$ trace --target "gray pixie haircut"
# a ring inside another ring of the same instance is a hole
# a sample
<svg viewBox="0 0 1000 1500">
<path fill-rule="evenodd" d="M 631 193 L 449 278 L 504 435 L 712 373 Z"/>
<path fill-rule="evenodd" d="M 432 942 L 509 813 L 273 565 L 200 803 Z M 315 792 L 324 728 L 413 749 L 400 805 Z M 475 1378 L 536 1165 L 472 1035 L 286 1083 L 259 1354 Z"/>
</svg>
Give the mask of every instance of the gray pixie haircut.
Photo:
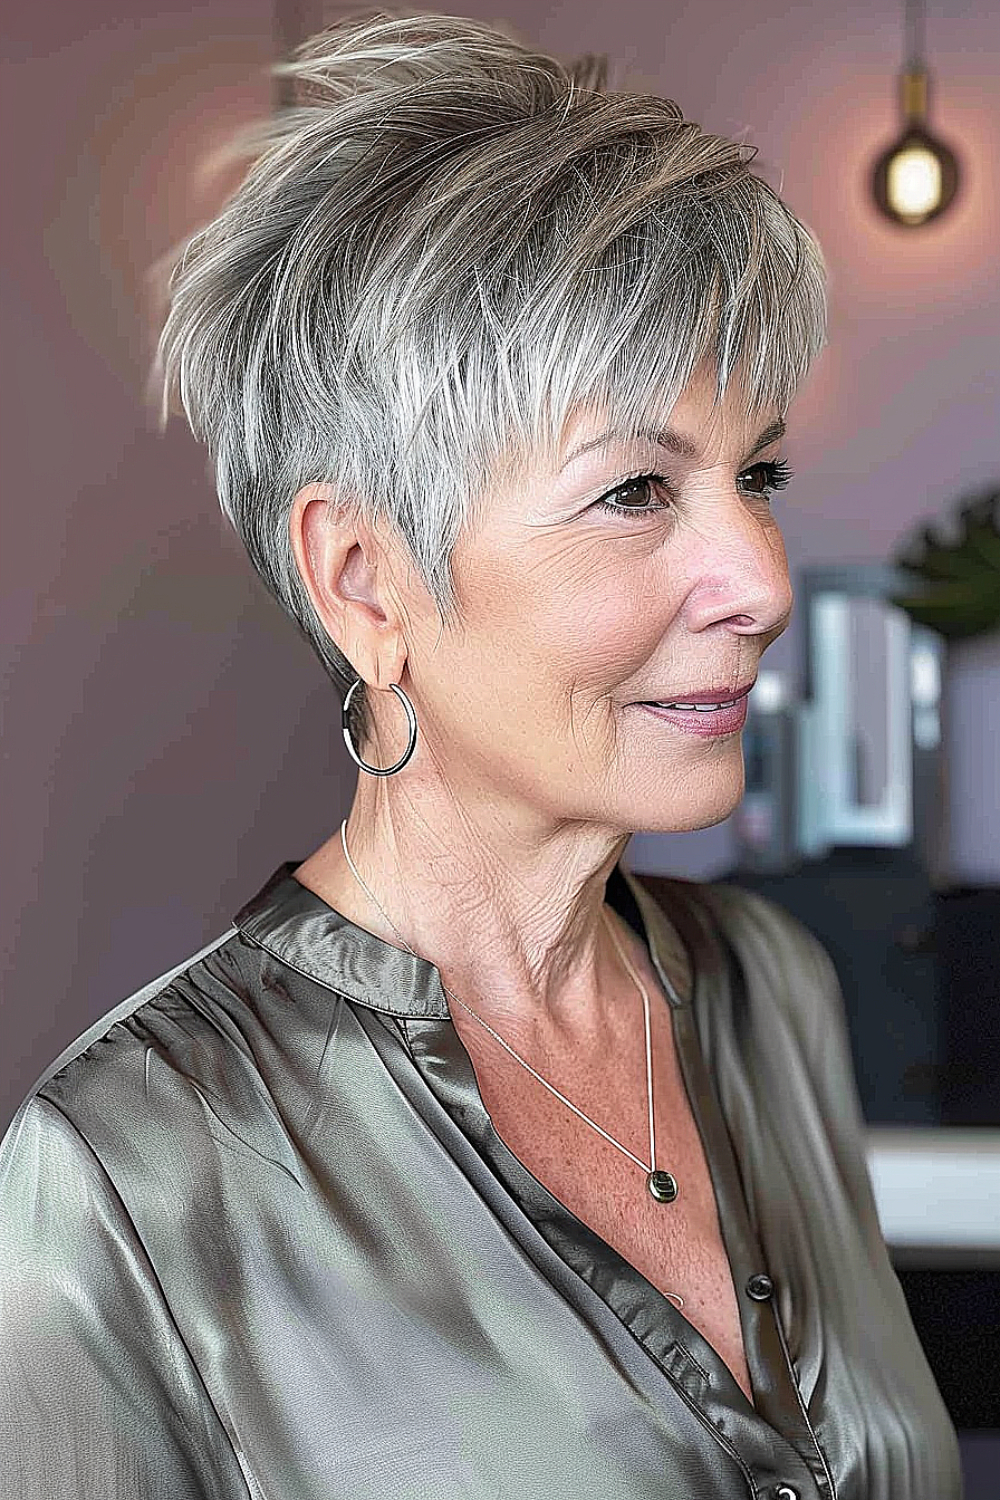
<svg viewBox="0 0 1000 1500">
<path fill-rule="evenodd" d="M 557 467 L 567 424 L 581 406 L 613 414 L 616 427 L 632 430 L 667 411 L 705 360 L 714 363 L 718 401 L 738 365 L 750 411 L 775 406 L 783 413 L 826 339 L 826 273 L 817 241 L 750 166 L 758 148 L 703 131 L 671 99 L 607 89 L 607 58 L 588 55 L 566 65 L 487 24 L 458 16 L 379 10 L 342 20 L 307 41 L 274 69 L 291 93 L 286 104 L 236 137 L 232 150 L 252 163 L 219 214 L 170 253 L 167 311 L 151 373 L 163 429 L 177 394 L 193 433 L 211 453 L 219 499 L 262 579 L 310 641 L 343 697 L 358 674 L 319 622 L 295 563 L 287 525 L 294 494 L 310 481 L 329 481 L 348 512 L 402 540 L 443 621 L 457 610 L 450 561 L 458 535 L 481 517 L 491 491 L 542 462 Z M 370 727 L 363 696 L 354 694 L 349 727 L 359 747 Z"/>
</svg>

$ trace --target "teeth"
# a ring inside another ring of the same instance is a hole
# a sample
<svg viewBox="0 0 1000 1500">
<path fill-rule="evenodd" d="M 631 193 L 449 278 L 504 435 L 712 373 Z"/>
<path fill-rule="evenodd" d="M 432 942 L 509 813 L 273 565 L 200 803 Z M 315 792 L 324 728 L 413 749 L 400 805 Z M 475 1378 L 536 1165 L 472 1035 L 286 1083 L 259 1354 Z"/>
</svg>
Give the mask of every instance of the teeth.
<svg viewBox="0 0 1000 1500">
<path fill-rule="evenodd" d="M 722 708 L 727 708 L 734 705 L 739 700 L 731 700 L 728 702 L 717 704 L 661 703 L 656 706 L 671 708 L 689 710 L 694 710 L 704 712 L 715 711 Z"/>
</svg>

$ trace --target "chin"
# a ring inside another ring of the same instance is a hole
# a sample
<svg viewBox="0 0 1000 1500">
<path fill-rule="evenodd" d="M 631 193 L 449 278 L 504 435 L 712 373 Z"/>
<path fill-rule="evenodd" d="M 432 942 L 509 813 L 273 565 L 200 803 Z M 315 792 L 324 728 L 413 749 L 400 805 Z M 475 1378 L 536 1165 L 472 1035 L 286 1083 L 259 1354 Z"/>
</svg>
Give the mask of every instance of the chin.
<svg viewBox="0 0 1000 1500">
<path fill-rule="evenodd" d="M 635 831 L 646 833 L 687 833 L 709 828 L 724 822 L 731 814 L 735 807 L 730 807 L 714 813 L 708 812 L 685 819 L 674 816 L 666 815 L 661 819 L 650 818 L 648 811 L 642 820 L 636 823 Z"/>
<path fill-rule="evenodd" d="M 637 818 L 635 828 L 644 832 L 690 832 L 715 826 L 729 818 L 741 802 L 746 787 L 741 756 L 731 777 L 716 775 L 710 785 L 698 787 L 694 777 L 680 779 L 674 790 L 665 790 L 661 796 L 651 797 L 648 792 L 642 795 L 636 808 Z"/>
</svg>

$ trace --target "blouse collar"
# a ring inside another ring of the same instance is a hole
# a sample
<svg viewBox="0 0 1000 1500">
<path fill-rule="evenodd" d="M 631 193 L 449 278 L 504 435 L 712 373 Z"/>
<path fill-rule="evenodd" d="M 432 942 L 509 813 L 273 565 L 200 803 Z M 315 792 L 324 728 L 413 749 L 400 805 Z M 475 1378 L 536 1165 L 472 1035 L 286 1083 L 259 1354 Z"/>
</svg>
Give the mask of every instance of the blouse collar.
<svg viewBox="0 0 1000 1500">
<path fill-rule="evenodd" d="M 430 961 L 395 946 L 349 920 L 294 877 L 300 861 L 288 861 L 279 866 L 259 892 L 237 912 L 232 921 L 243 936 L 289 967 L 365 1007 L 396 1016 L 449 1018 L 450 1013 L 438 969 Z M 656 899 L 619 862 L 609 875 L 605 899 L 646 944 L 671 1006 L 686 1006 L 690 996 L 676 988 L 670 976 L 678 973 L 676 958 L 668 967 L 668 954 L 676 952 L 676 940 Z M 696 972 L 691 958 L 691 929 L 687 921 L 680 923 L 690 974 Z"/>
</svg>

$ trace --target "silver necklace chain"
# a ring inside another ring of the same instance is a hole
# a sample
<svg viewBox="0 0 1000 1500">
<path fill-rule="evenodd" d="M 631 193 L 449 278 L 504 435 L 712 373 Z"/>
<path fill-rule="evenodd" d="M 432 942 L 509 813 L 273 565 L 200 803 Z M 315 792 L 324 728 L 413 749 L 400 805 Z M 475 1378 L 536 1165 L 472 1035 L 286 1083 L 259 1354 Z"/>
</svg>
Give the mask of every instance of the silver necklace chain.
<svg viewBox="0 0 1000 1500">
<path fill-rule="evenodd" d="M 670 1173 L 656 1171 L 649 1005 L 648 992 L 602 908 L 613 941 L 626 967 L 642 996 L 644 1011 L 651 1163 L 649 1167 L 557 1090 L 533 1068 L 491 1027 L 454 993 L 442 986 L 446 993 L 467 1011 L 524 1067 L 543 1085 L 581 1118 L 646 1172 L 651 1193 L 659 1201 L 671 1201 L 678 1195 L 676 1181 Z M 364 881 L 353 862 L 346 845 L 346 817 L 341 823 L 341 840 L 347 862 L 355 877 L 408 951 L 417 956 Z M 661 1178 L 665 1184 L 662 1191 L 654 1191 L 654 1183 Z M 681 1306 L 683 1302 L 676 1293 L 666 1293 Z"/>
</svg>

